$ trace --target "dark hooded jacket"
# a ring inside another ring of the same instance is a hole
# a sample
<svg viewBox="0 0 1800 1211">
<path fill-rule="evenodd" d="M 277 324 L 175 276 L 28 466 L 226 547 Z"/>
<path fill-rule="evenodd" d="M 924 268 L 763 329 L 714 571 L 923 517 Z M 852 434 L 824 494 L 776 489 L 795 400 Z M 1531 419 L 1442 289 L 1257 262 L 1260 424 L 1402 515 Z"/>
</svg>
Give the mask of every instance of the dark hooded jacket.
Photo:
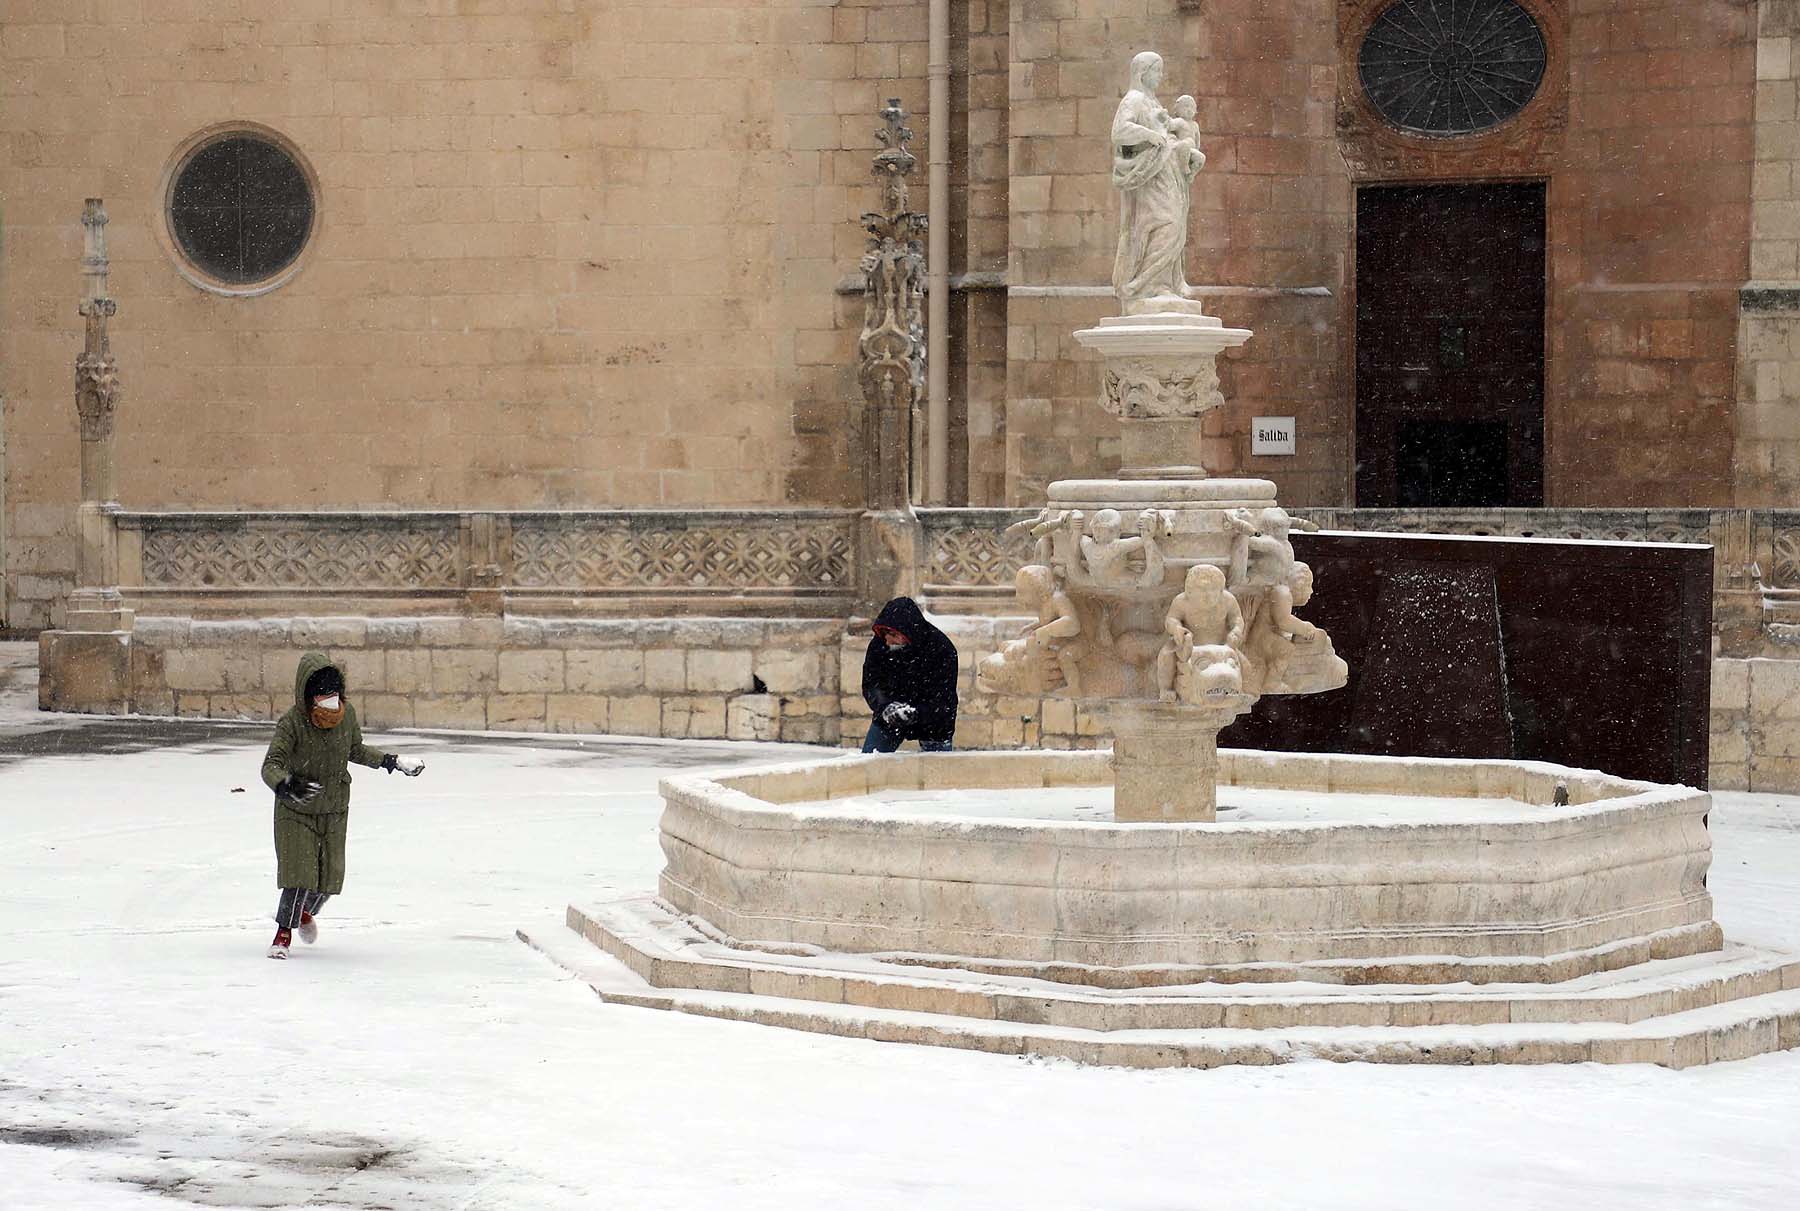
<svg viewBox="0 0 1800 1211">
<path fill-rule="evenodd" d="M 387 754 L 364 745 L 355 709 L 345 695 L 344 716 L 337 726 L 328 730 L 313 725 L 305 692 L 309 679 L 327 667 L 337 668 L 323 653 L 309 652 L 302 656 L 295 676 L 295 705 L 280 718 L 262 767 L 262 780 L 272 789 L 291 774 L 319 783 L 323 790 L 305 805 L 280 800 L 278 806 L 305 814 L 322 815 L 348 811 L 351 779 L 347 766 L 351 763 L 372 767 L 381 766 Z"/>
<path fill-rule="evenodd" d="M 887 602 L 874 623 L 905 635 L 910 642 L 891 652 L 879 633 L 871 638 L 865 656 L 862 675 L 862 694 L 877 719 L 888 704 L 900 701 L 916 707 L 918 713 L 909 725 L 882 725 L 903 739 L 952 741 L 957 713 L 958 654 L 951 640 L 925 619 L 918 605 L 910 597 L 898 597 Z"/>
</svg>

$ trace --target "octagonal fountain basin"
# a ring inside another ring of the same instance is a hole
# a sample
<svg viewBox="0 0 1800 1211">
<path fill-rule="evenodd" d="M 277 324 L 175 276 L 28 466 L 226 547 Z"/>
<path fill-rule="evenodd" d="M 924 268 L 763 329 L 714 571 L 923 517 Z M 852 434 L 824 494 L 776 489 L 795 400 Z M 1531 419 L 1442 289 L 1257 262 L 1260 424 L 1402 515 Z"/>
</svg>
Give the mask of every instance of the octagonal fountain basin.
<svg viewBox="0 0 1800 1211">
<path fill-rule="evenodd" d="M 1004 969 L 1068 981 L 1139 985 L 1209 979 L 1279 979 L 1298 970 L 1336 969 L 1344 981 L 1381 979 L 1401 968 L 1409 981 L 1552 980 L 1721 946 L 1704 881 L 1710 858 L 1707 793 L 1535 763 L 1222 752 L 1217 823 L 1115 823 L 1111 818 L 1112 772 L 1106 752 L 1029 752 L 852 757 L 710 777 L 672 777 L 663 783 L 661 899 L 721 940 L 745 949 L 912 956 L 926 965 Z"/>
<path fill-rule="evenodd" d="M 1106 752 L 860 756 L 665 781 L 660 893 L 569 906 L 566 929 L 520 934 L 611 1002 L 854 1037 L 1143 1067 L 1278 1063 L 1299 1057 L 1417 1063 L 1651 1062 L 1680 1067 L 1800 1046 L 1800 958 L 1722 942 L 1706 887 L 1708 794 L 1534 763 L 1223 752 L 1217 823 L 1118 823 L 1109 818 L 1112 772 Z"/>
</svg>

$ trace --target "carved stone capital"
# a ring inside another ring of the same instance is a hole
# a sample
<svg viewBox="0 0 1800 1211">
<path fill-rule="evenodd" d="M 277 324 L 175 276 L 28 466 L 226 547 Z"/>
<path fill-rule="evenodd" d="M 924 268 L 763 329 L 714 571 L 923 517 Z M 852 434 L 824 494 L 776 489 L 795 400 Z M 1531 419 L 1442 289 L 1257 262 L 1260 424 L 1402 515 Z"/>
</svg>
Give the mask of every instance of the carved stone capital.
<svg viewBox="0 0 1800 1211">
<path fill-rule="evenodd" d="M 85 352 L 77 356 L 75 382 L 76 404 L 80 420 L 82 441 L 110 440 L 120 388 L 116 362 L 107 354 Z"/>
<path fill-rule="evenodd" d="M 1224 404 L 1214 359 L 1209 356 L 1200 358 L 1126 358 L 1109 360 L 1103 376 L 1102 405 L 1108 413 L 1123 419 L 1163 419 L 1179 417 L 1197 417 Z"/>
</svg>

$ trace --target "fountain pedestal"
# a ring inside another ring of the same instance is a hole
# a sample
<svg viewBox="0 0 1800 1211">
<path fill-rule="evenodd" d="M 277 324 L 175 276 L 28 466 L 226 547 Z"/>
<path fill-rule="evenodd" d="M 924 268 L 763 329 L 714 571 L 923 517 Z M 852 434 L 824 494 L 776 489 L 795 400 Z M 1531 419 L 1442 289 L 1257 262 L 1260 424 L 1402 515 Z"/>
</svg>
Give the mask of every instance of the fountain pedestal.
<svg viewBox="0 0 1800 1211">
<path fill-rule="evenodd" d="M 1324 632 L 1293 614 L 1311 594 L 1311 571 L 1293 557 L 1289 516 L 1277 506 L 1275 484 L 1265 480 L 1208 477 L 1202 455 L 1202 417 L 1223 404 L 1215 358 L 1252 337 L 1248 329 L 1228 328 L 1190 303 L 1187 310 L 1160 310 L 1107 318 L 1074 336 L 1103 357 L 1101 405 L 1121 421 L 1123 465 L 1118 478 L 1051 483 L 1045 508 L 1026 527 L 1037 546 L 1018 579 L 1021 602 L 1039 614 L 1023 635 L 981 663 L 977 683 L 993 693 L 1058 694 L 1107 707 L 1115 737 L 1115 819 L 1126 822 L 1210 822 L 1216 818 L 1217 734 L 1266 693 L 1314 693 L 1344 686 L 1348 673 Z"/>
<path fill-rule="evenodd" d="M 1254 697 L 1229 693 L 1202 707 L 1159 702 L 1119 702 L 1110 710 L 1114 739 L 1115 820 L 1119 822 L 1213 822 L 1216 818 L 1216 789 L 1218 778 L 1217 734 L 1254 704 Z"/>
<path fill-rule="evenodd" d="M 1200 417 L 1224 403 L 1216 367 L 1217 354 L 1247 342 L 1252 331 L 1225 327 L 1218 318 L 1186 311 L 1108 317 L 1093 328 L 1075 332 L 1076 341 L 1099 352 L 1104 359 L 1101 407 L 1122 420 L 1122 479 L 1191 479 L 1205 476 Z"/>
</svg>

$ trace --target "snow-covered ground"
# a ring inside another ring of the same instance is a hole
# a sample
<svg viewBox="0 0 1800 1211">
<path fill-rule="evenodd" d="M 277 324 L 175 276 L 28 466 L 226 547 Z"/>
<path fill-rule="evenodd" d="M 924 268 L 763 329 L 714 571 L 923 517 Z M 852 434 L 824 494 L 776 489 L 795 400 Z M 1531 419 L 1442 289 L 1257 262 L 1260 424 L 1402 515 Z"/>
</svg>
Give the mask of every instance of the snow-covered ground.
<svg viewBox="0 0 1800 1211">
<path fill-rule="evenodd" d="M 273 900 L 269 799 L 256 780 L 263 729 L 192 729 L 157 739 L 153 724 L 100 732 L 97 755 L 0 732 L 0 1209 L 167 1208 L 180 1205 L 333 1208 L 1107 1208 L 1792 1208 L 1800 1204 L 1800 1054 L 1677 1072 L 1648 1067 L 1416 1068 L 1315 1063 L 1197 1072 L 1122 1071 L 834 1038 L 604 1004 L 512 936 L 515 927 L 543 928 L 569 901 L 651 889 L 658 869 L 656 779 L 668 770 L 792 756 L 793 748 L 614 741 L 523 742 L 432 734 L 385 738 L 430 764 L 418 781 L 363 771 L 357 781 L 346 894 L 327 908 L 319 943 L 281 964 L 263 958 Z M 1800 799 L 1720 795 L 1713 885 L 1729 935 L 1800 949 Z"/>
</svg>

